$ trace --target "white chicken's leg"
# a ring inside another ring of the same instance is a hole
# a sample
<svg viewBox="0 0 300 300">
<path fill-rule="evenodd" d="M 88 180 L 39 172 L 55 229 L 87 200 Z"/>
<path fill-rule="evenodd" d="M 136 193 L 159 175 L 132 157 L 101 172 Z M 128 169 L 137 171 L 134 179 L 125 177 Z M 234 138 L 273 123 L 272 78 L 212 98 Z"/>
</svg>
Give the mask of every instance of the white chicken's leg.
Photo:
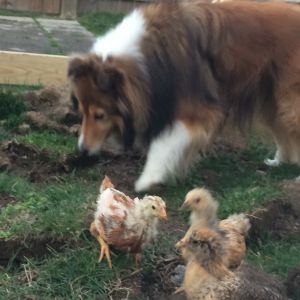
<svg viewBox="0 0 300 300">
<path fill-rule="evenodd" d="M 141 254 L 139 253 L 135 253 L 137 254 L 133 254 L 134 261 L 136 268 L 140 268 L 141 264 Z"/>
<path fill-rule="evenodd" d="M 93 222 L 92 224 L 91 222 L 90 230 L 91 234 L 96 238 L 100 245 L 100 250 L 99 263 L 101 262 L 104 256 L 104 254 L 108 262 L 110 269 L 112 269 L 112 265 L 110 256 L 110 252 L 108 244 L 100 237 L 100 234 L 97 229 L 95 222 Z"/>
<path fill-rule="evenodd" d="M 144 191 L 149 189 L 153 186 L 165 182 L 168 176 L 176 174 L 176 171 L 182 172 L 181 166 L 184 165 L 186 155 L 186 151 L 190 146 L 192 142 L 192 136 L 183 122 L 178 121 L 161 133 L 157 138 L 152 141 L 147 157 L 147 160 L 143 170 L 142 174 L 136 182 L 135 185 L 135 190 L 138 192 Z"/>
<path fill-rule="evenodd" d="M 112 269 L 112 264 L 110 256 L 110 252 L 108 244 L 99 236 L 96 237 L 96 238 L 99 243 L 101 248 L 100 250 L 100 254 L 98 262 L 100 263 L 102 260 L 104 256 L 105 256 L 108 262 L 109 268 Z"/>
</svg>

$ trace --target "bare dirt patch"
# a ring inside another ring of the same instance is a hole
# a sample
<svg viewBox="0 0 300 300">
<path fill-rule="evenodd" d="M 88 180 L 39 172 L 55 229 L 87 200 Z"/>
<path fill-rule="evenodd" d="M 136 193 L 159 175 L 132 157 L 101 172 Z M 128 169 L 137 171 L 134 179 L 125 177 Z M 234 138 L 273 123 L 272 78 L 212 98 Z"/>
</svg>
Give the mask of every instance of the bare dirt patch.
<svg viewBox="0 0 300 300">
<path fill-rule="evenodd" d="M 50 151 L 44 150 L 39 150 L 36 146 L 12 140 L 0 143 L 0 170 L 6 170 L 13 171 L 19 175 L 26 177 L 32 182 L 49 181 L 57 179 L 58 176 L 70 173 L 75 169 L 85 169 L 95 165 L 104 173 L 110 176 L 115 186 L 121 189 L 126 193 L 132 193 L 133 189 L 133 183 L 137 176 L 139 168 L 142 166 L 143 160 L 138 154 L 132 153 L 119 155 L 109 151 L 102 151 L 100 156 L 88 156 L 77 153 L 67 155 L 57 160 L 52 159 Z"/>
<path fill-rule="evenodd" d="M 3 193 L 5 192 L 1 193 L 0 194 L 0 209 L 3 208 L 9 204 L 13 204 L 13 203 L 17 202 L 17 199 L 13 196 L 7 193 Z"/>
<path fill-rule="evenodd" d="M 48 87 L 40 90 L 27 92 L 23 95 L 29 111 L 26 114 L 27 121 L 35 128 L 52 130 L 63 133 L 67 133 L 76 135 L 78 134 L 80 119 L 79 115 L 74 108 L 70 99 L 69 86 L 64 86 L 60 88 Z"/>
<path fill-rule="evenodd" d="M 290 270 L 288 277 L 285 284 L 286 285 L 287 291 L 288 296 L 292 298 L 293 299 L 299 300 L 300 298 L 300 265 L 299 265 Z"/>
<path fill-rule="evenodd" d="M 293 180 L 290 181 L 286 181 L 281 184 L 287 195 L 281 198 L 275 199 L 268 203 L 264 208 L 257 210 L 252 213 L 251 221 L 250 238 L 255 241 L 261 239 L 266 232 L 272 236 L 279 238 L 285 237 L 291 235 L 300 236 L 300 182 Z"/>
<path fill-rule="evenodd" d="M 59 251 L 63 250 L 67 242 L 66 238 L 62 239 L 54 239 L 46 236 L 44 237 L 40 237 L 29 237 L 24 240 L 20 239 L 11 239 L 7 240 L 3 238 L 0 239 L 0 250 L 1 248 L 0 263 L 2 265 L 6 265 L 10 259 L 14 257 L 14 261 L 18 263 L 24 260 L 24 257 L 43 257 L 49 254 L 49 248 Z"/>
<path fill-rule="evenodd" d="M 51 161 L 50 154 L 45 150 L 40 150 L 32 145 L 21 143 L 14 141 L 9 141 L 1 144 L 0 147 L 0 161 L 3 161 L 5 163 L 2 168 L 15 171 L 18 175 L 24 176 L 33 182 L 43 180 L 56 175 L 60 172 L 64 171 L 63 166 L 60 165 Z"/>
</svg>

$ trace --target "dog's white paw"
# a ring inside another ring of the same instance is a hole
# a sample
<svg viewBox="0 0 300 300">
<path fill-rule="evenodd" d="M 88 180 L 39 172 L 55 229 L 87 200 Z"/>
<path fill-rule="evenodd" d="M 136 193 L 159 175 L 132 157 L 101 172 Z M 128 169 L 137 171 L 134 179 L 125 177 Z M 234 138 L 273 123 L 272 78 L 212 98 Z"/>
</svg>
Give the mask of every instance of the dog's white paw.
<svg viewBox="0 0 300 300">
<path fill-rule="evenodd" d="M 267 166 L 274 167 L 278 166 L 280 165 L 280 161 L 277 159 L 265 159 L 264 162 Z"/>
<path fill-rule="evenodd" d="M 148 191 L 155 186 L 160 184 L 163 182 L 157 178 L 153 178 L 152 176 L 148 176 L 142 175 L 135 183 L 135 191 L 137 192 L 141 192 Z"/>
</svg>

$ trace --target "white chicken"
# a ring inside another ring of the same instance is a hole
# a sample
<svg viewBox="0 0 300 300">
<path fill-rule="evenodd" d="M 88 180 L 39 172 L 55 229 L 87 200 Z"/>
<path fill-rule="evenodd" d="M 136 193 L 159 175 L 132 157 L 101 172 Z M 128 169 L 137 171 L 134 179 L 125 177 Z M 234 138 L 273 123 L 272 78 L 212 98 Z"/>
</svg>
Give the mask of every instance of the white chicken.
<svg viewBox="0 0 300 300">
<path fill-rule="evenodd" d="M 117 249 L 128 252 L 133 254 L 137 267 L 140 263 L 142 250 L 156 237 L 158 224 L 159 219 L 167 219 L 166 208 L 165 202 L 159 196 L 146 196 L 141 200 L 138 198 L 132 199 L 121 192 L 115 189 L 109 178 L 106 175 L 100 186 L 100 194 L 97 201 L 97 209 L 95 213 L 95 218 L 90 227 L 91 234 L 96 238 L 101 247 L 99 261 L 100 263 L 105 255 L 110 268 L 112 268 L 109 246 L 111 245 Z"/>
</svg>

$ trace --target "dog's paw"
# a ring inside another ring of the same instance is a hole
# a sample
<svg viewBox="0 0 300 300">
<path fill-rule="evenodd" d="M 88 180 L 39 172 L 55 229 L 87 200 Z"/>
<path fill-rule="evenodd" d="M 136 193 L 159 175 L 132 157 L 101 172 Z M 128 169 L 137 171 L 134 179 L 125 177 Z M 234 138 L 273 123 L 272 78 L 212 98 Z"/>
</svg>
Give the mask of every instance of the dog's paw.
<svg viewBox="0 0 300 300">
<path fill-rule="evenodd" d="M 151 190 L 155 187 L 162 185 L 162 181 L 156 178 L 151 177 L 142 175 L 135 183 L 135 192 L 143 192 Z"/>
<path fill-rule="evenodd" d="M 265 159 L 264 162 L 264 164 L 271 167 L 275 167 L 280 165 L 280 161 L 277 159 Z"/>
</svg>

